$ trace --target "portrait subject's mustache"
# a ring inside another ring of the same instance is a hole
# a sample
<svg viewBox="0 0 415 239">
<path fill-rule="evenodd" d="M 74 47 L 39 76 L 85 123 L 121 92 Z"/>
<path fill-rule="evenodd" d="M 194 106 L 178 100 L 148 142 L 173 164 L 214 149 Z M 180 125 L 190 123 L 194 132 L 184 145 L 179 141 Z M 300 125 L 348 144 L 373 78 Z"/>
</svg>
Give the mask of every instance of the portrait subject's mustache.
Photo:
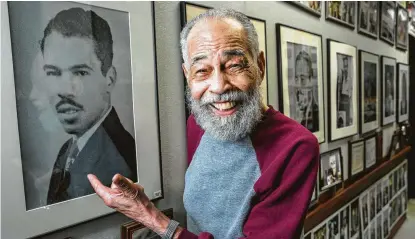
<svg viewBox="0 0 415 239">
<path fill-rule="evenodd" d="M 69 104 L 78 108 L 81 110 L 85 109 L 84 108 L 83 105 L 82 105 L 70 98 L 66 96 L 59 94 L 58 95 L 61 99 L 55 106 L 56 109 L 59 110 L 59 107 L 65 104 Z"/>
</svg>

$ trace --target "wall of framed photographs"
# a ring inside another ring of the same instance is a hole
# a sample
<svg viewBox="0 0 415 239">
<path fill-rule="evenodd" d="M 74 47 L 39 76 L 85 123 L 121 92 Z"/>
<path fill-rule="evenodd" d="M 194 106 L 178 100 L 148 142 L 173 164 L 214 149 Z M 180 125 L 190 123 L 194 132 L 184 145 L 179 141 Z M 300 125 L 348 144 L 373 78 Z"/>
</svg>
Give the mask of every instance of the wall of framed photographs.
<svg viewBox="0 0 415 239">
<path fill-rule="evenodd" d="M 349 178 L 349 141 L 360 141 L 360 114 L 353 115 L 353 119 L 343 123 L 345 128 L 352 126 L 356 133 L 342 138 L 341 130 L 333 131 L 333 138 L 329 134 L 331 126 L 335 130 L 338 123 L 330 123 L 330 115 L 338 111 L 330 110 L 329 99 L 329 73 L 334 74 L 335 70 L 329 70 L 329 58 L 328 46 L 334 42 L 349 45 L 349 51 L 357 51 L 350 58 L 343 49 L 339 49 L 333 57 L 339 64 L 334 61 L 330 65 L 349 69 L 350 75 L 354 75 L 357 88 L 365 83 L 359 81 L 360 75 L 360 50 L 376 55 L 379 59 L 377 65 L 367 64 L 368 69 L 376 68 L 381 81 L 381 56 L 395 58 L 397 63 L 407 64 L 407 52 L 379 39 L 379 24 L 374 31 L 369 24 L 359 25 L 358 4 L 347 6 L 328 6 L 326 2 L 319 4 L 313 3 L 311 10 L 307 2 L 292 3 L 278 2 L 208 2 L 198 3 L 211 8 L 227 7 L 240 11 L 251 17 L 265 21 L 265 38 L 267 55 L 268 103 L 277 109 L 291 97 L 282 95 L 283 81 L 280 64 L 284 64 L 277 52 L 282 52 L 276 24 L 284 25 L 289 29 L 296 29 L 290 37 L 305 36 L 313 40 L 313 44 L 305 44 L 299 41 L 295 44 L 286 47 L 296 53 L 305 50 L 313 61 L 313 71 L 317 76 L 312 90 L 316 97 L 316 104 L 324 103 L 318 112 L 319 124 L 318 130 L 314 123 L 307 126 L 319 138 L 321 154 L 339 149 L 340 154 L 332 158 L 331 153 L 326 153 L 328 167 L 332 161 L 336 164 L 338 177 L 329 179 L 341 186 L 338 180 L 345 181 Z M 164 198 L 155 202 L 159 209 L 174 208 L 174 217 L 180 222 L 185 222 L 185 212 L 182 201 L 185 171 L 187 167 L 186 152 L 186 123 L 183 75 L 181 67 L 182 60 L 179 45 L 179 35 L 181 27 L 180 2 L 154 2 L 154 19 L 155 49 L 153 53 L 157 61 L 155 73 L 157 79 L 160 147 L 162 161 L 161 166 Z M 94 239 L 102 238 L 106 235 L 118 235 L 120 226 L 130 219 L 116 213 L 41 237 L 46 239 L 71 237 Z M 379 119 L 378 127 L 368 124 L 364 126 L 372 132 L 377 132 L 382 135 L 383 141 L 373 141 L 371 135 L 365 136 L 365 140 L 350 152 L 360 157 L 366 153 L 361 147 L 373 148 L 374 144 L 383 146 L 383 152 L 388 152 L 396 126 L 396 122 L 383 126 Z M 359 167 L 372 167 L 371 161 L 361 165 L 361 161 L 356 160 L 357 165 L 355 169 L 357 173 L 361 172 Z M 336 13 L 336 8 L 348 8 L 348 16 L 345 18 Z M 355 96 L 356 100 L 350 101 L 355 110 L 359 110 L 359 97 Z M 348 113 L 341 109 L 338 114 L 347 117 Z M 368 61 L 376 62 L 370 54 Z M 367 9 L 371 6 L 359 6 L 363 9 Z M 352 94 L 358 95 L 358 88 Z M 342 101 L 342 108 L 348 102 Z M 286 65 L 293 64 L 287 59 Z M 342 225 L 340 216 L 338 226 Z M 373 152 L 369 154 L 373 159 Z M 331 95 L 334 100 L 336 95 Z"/>
</svg>

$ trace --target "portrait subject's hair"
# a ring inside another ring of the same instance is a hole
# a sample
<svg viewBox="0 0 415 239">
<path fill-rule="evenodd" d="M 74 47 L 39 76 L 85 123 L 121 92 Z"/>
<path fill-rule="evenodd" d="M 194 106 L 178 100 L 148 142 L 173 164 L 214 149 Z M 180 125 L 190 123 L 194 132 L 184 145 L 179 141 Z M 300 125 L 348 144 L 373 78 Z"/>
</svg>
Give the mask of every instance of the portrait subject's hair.
<svg viewBox="0 0 415 239">
<path fill-rule="evenodd" d="M 237 21 L 242 25 L 246 32 L 248 41 L 248 46 L 251 53 L 256 63 L 259 52 L 258 36 L 254 26 L 248 17 L 241 13 L 237 11 L 230 9 L 211 9 L 196 17 L 186 24 L 186 25 L 181 32 L 180 37 L 180 41 L 181 49 L 183 60 L 186 66 L 188 66 L 188 57 L 187 46 L 188 36 L 193 27 L 200 21 L 205 21 L 209 19 L 233 19 Z"/>
<path fill-rule="evenodd" d="M 309 74 L 309 76 L 310 80 L 313 76 L 312 62 L 311 58 L 309 54 L 303 50 L 296 56 L 295 63 L 296 65 L 298 61 L 303 60 L 307 63 L 307 66 Z"/>
<path fill-rule="evenodd" d="M 86 11 L 81 8 L 69 8 L 71 9 L 64 10 L 60 12 L 53 18 L 49 22 L 44 30 L 43 38 L 41 39 L 40 46 L 42 53 L 44 53 L 45 41 L 48 36 L 54 31 L 61 34 L 65 37 L 73 37 L 88 38 L 93 40 L 96 54 L 101 63 L 101 73 L 105 76 L 112 65 L 113 55 L 113 41 L 111 31 L 108 22 L 99 16 L 93 11 Z"/>
</svg>

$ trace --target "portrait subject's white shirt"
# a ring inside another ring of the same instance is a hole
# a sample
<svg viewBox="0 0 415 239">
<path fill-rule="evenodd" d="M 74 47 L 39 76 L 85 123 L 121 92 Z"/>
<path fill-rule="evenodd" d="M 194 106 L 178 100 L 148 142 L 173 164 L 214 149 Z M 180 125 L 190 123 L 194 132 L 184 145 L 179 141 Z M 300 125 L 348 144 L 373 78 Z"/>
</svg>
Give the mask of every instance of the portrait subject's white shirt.
<svg viewBox="0 0 415 239">
<path fill-rule="evenodd" d="M 90 138 L 95 132 L 109 114 L 112 108 L 112 105 L 107 112 L 103 115 L 103 117 L 94 124 L 93 127 L 92 127 L 84 133 L 81 137 L 77 138 L 77 136 L 73 135 L 73 140 L 76 140 L 78 148 L 78 155 L 82 150 L 83 148 L 86 144 Z"/>
</svg>

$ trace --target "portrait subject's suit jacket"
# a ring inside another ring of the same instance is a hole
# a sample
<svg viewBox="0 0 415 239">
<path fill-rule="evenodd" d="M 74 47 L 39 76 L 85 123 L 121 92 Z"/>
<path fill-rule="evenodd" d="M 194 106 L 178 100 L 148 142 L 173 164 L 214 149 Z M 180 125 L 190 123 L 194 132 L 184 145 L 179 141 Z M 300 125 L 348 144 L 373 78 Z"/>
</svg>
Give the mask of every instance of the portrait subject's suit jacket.
<svg viewBox="0 0 415 239">
<path fill-rule="evenodd" d="M 74 163 L 70 166 L 69 171 L 64 174 L 66 162 L 73 140 L 69 139 L 61 148 L 53 168 L 47 199 L 47 205 L 90 194 L 95 193 L 86 176 L 91 173 L 97 176 L 104 185 L 111 186 L 112 178 L 117 172 L 129 178 L 135 182 L 137 181 L 136 155 L 135 146 L 135 142 L 132 136 L 125 130 L 120 121 L 114 108 L 112 108 L 110 112 L 103 122 L 92 135 L 75 159 Z"/>
</svg>

